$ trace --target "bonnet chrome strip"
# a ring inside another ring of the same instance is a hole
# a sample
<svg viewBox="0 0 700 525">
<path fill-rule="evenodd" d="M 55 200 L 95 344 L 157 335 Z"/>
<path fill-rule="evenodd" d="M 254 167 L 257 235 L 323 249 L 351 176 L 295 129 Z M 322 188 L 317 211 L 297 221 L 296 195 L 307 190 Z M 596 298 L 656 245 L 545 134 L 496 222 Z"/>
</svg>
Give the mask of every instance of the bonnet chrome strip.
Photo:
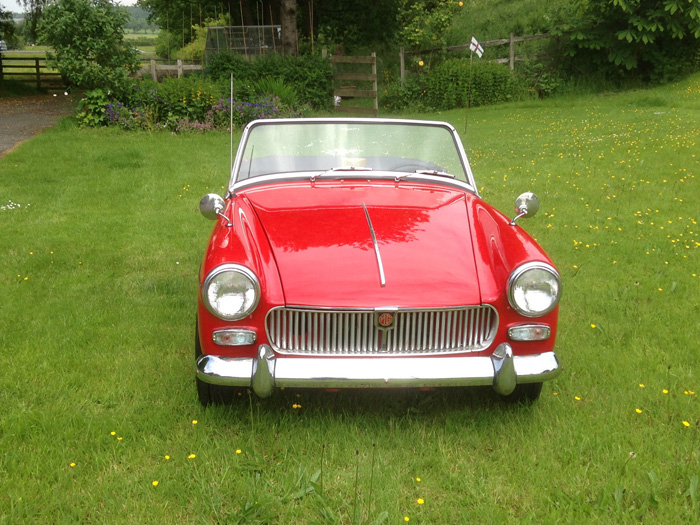
<svg viewBox="0 0 700 525">
<path fill-rule="evenodd" d="M 369 228 L 373 244 L 378 266 L 380 277 L 380 282 L 382 287 L 385 287 L 386 284 L 384 271 L 381 257 L 378 244 L 376 238 L 375 232 L 370 218 L 368 210 L 364 202 L 362 203 L 366 218 Z"/>
</svg>

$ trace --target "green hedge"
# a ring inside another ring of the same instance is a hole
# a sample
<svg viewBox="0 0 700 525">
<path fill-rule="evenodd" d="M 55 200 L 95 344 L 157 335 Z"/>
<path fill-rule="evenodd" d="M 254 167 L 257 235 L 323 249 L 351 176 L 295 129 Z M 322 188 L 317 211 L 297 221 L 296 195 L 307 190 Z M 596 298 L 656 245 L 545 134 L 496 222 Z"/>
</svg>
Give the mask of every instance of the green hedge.
<svg viewBox="0 0 700 525">
<path fill-rule="evenodd" d="M 240 55 L 222 53 L 209 59 L 206 67 L 205 74 L 214 81 L 222 81 L 230 77 L 232 71 L 234 75 L 234 84 L 240 91 L 245 91 L 245 85 L 253 84 L 264 78 L 279 80 L 294 87 L 299 103 L 308 104 L 315 109 L 328 109 L 332 106 L 333 82 L 333 71 L 329 60 L 318 56 L 290 56 L 274 54 L 260 56 L 253 59 L 247 59 Z"/>
<path fill-rule="evenodd" d="M 469 93 L 470 71 L 470 61 L 466 59 L 452 58 L 434 66 L 428 71 L 423 71 L 406 79 L 404 87 L 399 86 L 399 79 L 386 79 L 382 100 L 383 108 L 390 110 L 401 110 L 409 107 L 420 110 L 445 110 L 466 107 Z M 479 106 L 506 102 L 519 96 L 522 90 L 521 82 L 511 72 L 507 66 L 483 61 L 474 61 L 471 67 L 471 106 Z"/>
</svg>

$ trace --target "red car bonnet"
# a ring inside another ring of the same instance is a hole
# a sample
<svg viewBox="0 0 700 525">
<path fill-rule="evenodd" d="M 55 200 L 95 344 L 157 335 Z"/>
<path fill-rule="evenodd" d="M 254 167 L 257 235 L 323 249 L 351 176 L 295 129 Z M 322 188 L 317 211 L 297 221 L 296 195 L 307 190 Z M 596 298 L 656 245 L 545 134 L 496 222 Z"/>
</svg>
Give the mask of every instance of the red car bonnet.
<svg viewBox="0 0 700 525">
<path fill-rule="evenodd" d="M 438 307 L 480 304 L 481 298 L 464 192 L 446 187 L 390 181 L 333 181 L 323 181 L 274 184 L 250 188 L 237 193 L 251 203 L 270 242 L 288 305 L 344 307 Z M 379 267 L 366 214 L 365 206 L 375 234 L 386 282 L 385 286 L 381 285 Z"/>
</svg>

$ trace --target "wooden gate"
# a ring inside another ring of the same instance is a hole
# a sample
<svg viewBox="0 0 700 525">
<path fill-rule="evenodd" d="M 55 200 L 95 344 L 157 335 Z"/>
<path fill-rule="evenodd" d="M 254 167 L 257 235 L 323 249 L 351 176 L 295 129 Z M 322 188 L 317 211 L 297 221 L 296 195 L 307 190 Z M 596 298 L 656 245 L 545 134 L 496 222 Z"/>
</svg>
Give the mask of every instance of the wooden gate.
<svg viewBox="0 0 700 525">
<path fill-rule="evenodd" d="M 37 88 L 48 87 L 56 89 L 62 89 L 65 87 L 60 74 L 57 70 L 51 69 L 46 66 L 46 57 L 27 56 L 29 57 L 6 57 L 0 56 L 0 86 L 4 80 L 10 80 L 35 83 Z"/>
<path fill-rule="evenodd" d="M 334 94 L 336 98 L 335 111 L 361 115 L 378 116 L 378 99 L 377 76 L 376 53 L 372 53 L 371 56 L 332 56 L 330 60 L 334 67 Z M 365 64 L 372 72 L 357 72 L 358 64 L 361 69 Z M 346 70 L 353 69 L 352 73 Z"/>
</svg>

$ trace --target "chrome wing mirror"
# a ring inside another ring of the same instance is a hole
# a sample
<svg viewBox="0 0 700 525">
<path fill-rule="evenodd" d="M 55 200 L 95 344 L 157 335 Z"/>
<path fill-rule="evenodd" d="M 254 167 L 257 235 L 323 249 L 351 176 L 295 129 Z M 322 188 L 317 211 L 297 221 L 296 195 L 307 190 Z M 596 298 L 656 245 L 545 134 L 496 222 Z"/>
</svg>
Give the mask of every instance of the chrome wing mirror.
<svg viewBox="0 0 700 525">
<path fill-rule="evenodd" d="M 534 216 L 539 209 L 539 198 L 533 193 L 527 192 L 520 195 L 515 202 L 515 210 L 517 214 L 511 221 L 509 225 L 514 225 L 519 218 L 524 217 L 528 218 Z"/>
<path fill-rule="evenodd" d="M 211 193 L 204 196 L 200 201 L 200 211 L 204 217 L 210 220 L 216 220 L 218 216 L 224 218 L 227 222 L 226 226 L 231 227 L 232 225 L 231 220 L 222 213 L 225 208 L 225 203 L 223 198 L 216 194 Z"/>
</svg>

